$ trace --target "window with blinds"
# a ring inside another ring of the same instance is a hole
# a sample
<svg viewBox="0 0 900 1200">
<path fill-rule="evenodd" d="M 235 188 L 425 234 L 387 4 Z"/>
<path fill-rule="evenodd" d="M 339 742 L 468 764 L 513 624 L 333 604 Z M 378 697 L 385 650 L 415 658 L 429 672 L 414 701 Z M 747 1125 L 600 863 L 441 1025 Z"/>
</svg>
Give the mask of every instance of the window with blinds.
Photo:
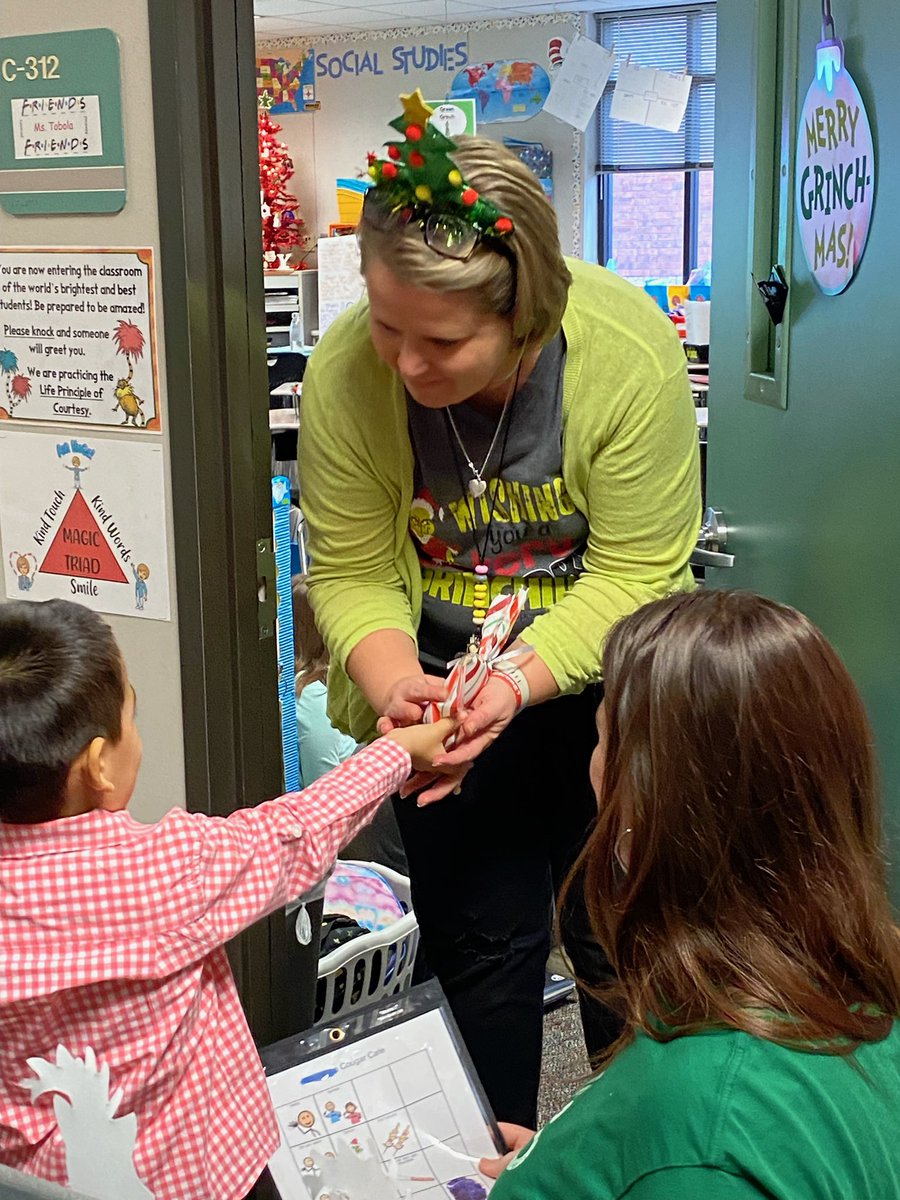
<svg viewBox="0 0 900 1200">
<path fill-rule="evenodd" d="M 597 14 L 598 39 L 606 48 L 615 49 L 617 64 L 598 106 L 598 224 L 602 234 L 602 260 L 635 283 L 684 283 L 689 276 L 709 280 L 712 235 L 716 27 L 716 10 L 712 0 L 680 6 Z M 680 129 L 675 133 L 612 119 L 610 112 L 619 67 L 630 57 L 632 65 L 690 74 L 692 81 L 688 104 Z"/>
<path fill-rule="evenodd" d="M 687 170 L 713 167 L 716 35 L 716 17 L 714 4 L 699 4 L 670 9 L 657 9 L 598 16 L 598 41 L 611 50 L 614 46 L 618 61 L 598 107 L 599 160 L 596 170 L 601 173 L 676 169 Z M 690 96 L 681 130 L 675 133 L 611 119 L 610 110 L 619 64 L 630 56 L 632 65 L 658 68 L 675 73 L 686 72 L 692 76 Z"/>
</svg>

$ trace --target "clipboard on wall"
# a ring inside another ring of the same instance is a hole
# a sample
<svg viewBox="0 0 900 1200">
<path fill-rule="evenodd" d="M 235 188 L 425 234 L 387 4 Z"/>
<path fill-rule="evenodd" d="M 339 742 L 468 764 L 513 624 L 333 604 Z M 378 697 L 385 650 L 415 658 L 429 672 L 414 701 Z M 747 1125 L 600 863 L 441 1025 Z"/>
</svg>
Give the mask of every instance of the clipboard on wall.
<svg viewBox="0 0 900 1200">
<path fill-rule="evenodd" d="M 282 1139 L 268 1166 L 281 1200 L 315 1200 L 343 1198 L 357 1200 L 485 1200 L 493 1183 L 477 1171 L 479 1158 L 504 1153 L 503 1140 L 439 984 L 435 980 L 352 1014 L 345 1020 L 292 1037 L 260 1051 Z"/>
</svg>

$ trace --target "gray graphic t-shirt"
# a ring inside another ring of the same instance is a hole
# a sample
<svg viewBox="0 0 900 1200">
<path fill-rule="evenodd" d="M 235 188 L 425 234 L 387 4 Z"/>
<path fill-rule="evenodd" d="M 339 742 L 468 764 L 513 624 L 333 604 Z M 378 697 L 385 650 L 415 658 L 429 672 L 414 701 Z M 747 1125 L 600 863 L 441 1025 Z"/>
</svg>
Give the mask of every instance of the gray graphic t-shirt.
<svg viewBox="0 0 900 1200">
<path fill-rule="evenodd" d="M 487 564 L 491 598 L 526 585 L 530 600 L 510 638 L 510 643 L 538 615 L 560 599 L 580 575 L 588 530 L 587 518 L 575 509 L 562 478 L 562 383 L 566 349 L 561 332 L 542 352 L 536 366 L 510 406 L 490 458 L 482 474 L 488 489 L 477 498 L 467 491 L 472 474 L 444 411 L 425 409 L 407 397 L 410 432 L 416 464 L 409 527 L 422 566 L 423 610 L 419 633 L 419 654 L 425 665 L 442 675 L 449 661 L 464 650 L 476 628 L 473 622 L 475 565 Z M 472 462 L 480 468 L 497 429 L 498 413 L 485 414 L 463 404 L 452 409 L 459 436 Z"/>
</svg>

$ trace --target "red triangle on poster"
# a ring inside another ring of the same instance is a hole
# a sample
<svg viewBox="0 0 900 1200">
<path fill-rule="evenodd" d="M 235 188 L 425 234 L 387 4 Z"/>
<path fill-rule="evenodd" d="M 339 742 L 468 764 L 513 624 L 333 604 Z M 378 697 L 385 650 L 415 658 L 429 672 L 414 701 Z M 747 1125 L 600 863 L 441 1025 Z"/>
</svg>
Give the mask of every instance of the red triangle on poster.
<svg viewBox="0 0 900 1200">
<path fill-rule="evenodd" d="M 87 504 L 81 491 L 77 489 L 40 567 L 42 573 L 127 583 L 124 573 L 97 521 Z"/>
</svg>

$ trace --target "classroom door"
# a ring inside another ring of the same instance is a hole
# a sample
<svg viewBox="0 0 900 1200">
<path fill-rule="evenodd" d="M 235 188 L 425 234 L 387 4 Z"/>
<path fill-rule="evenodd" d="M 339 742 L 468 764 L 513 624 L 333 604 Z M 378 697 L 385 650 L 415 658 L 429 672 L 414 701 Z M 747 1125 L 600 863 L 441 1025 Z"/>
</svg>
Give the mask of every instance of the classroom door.
<svg viewBox="0 0 900 1200">
<path fill-rule="evenodd" d="M 819 291 L 805 263 L 796 230 L 791 180 L 799 111 L 813 75 L 823 13 L 822 0 L 719 0 L 710 415 L 707 479 L 707 502 L 723 511 L 734 568 L 706 571 L 710 585 L 748 587 L 799 607 L 819 625 L 838 648 L 863 693 L 873 723 L 883 776 L 888 830 L 895 860 L 900 848 L 900 567 L 900 396 L 894 292 L 900 266 L 897 214 L 900 210 L 900 163 L 893 151 L 900 136 L 900 9 L 895 0 L 832 0 L 837 36 L 844 39 L 847 63 L 868 109 L 877 153 L 877 190 L 868 247 L 848 291 L 832 298 Z M 789 313 L 782 333 L 777 336 L 750 279 L 751 269 L 762 278 L 780 257 L 790 284 Z M 893 865 L 894 898 L 900 901 L 900 865 Z"/>
<path fill-rule="evenodd" d="M 259 192 L 253 0 L 147 0 L 164 311 L 172 441 L 172 489 L 175 523 L 188 808 L 220 817 L 283 791 L 276 651 L 272 628 L 272 496 Z M 311 1024 L 316 978 L 314 950 L 304 953 L 281 911 L 239 934 L 228 947 L 250 1028 L 260 1045 L 279 1040 Z"/>
</svg>

